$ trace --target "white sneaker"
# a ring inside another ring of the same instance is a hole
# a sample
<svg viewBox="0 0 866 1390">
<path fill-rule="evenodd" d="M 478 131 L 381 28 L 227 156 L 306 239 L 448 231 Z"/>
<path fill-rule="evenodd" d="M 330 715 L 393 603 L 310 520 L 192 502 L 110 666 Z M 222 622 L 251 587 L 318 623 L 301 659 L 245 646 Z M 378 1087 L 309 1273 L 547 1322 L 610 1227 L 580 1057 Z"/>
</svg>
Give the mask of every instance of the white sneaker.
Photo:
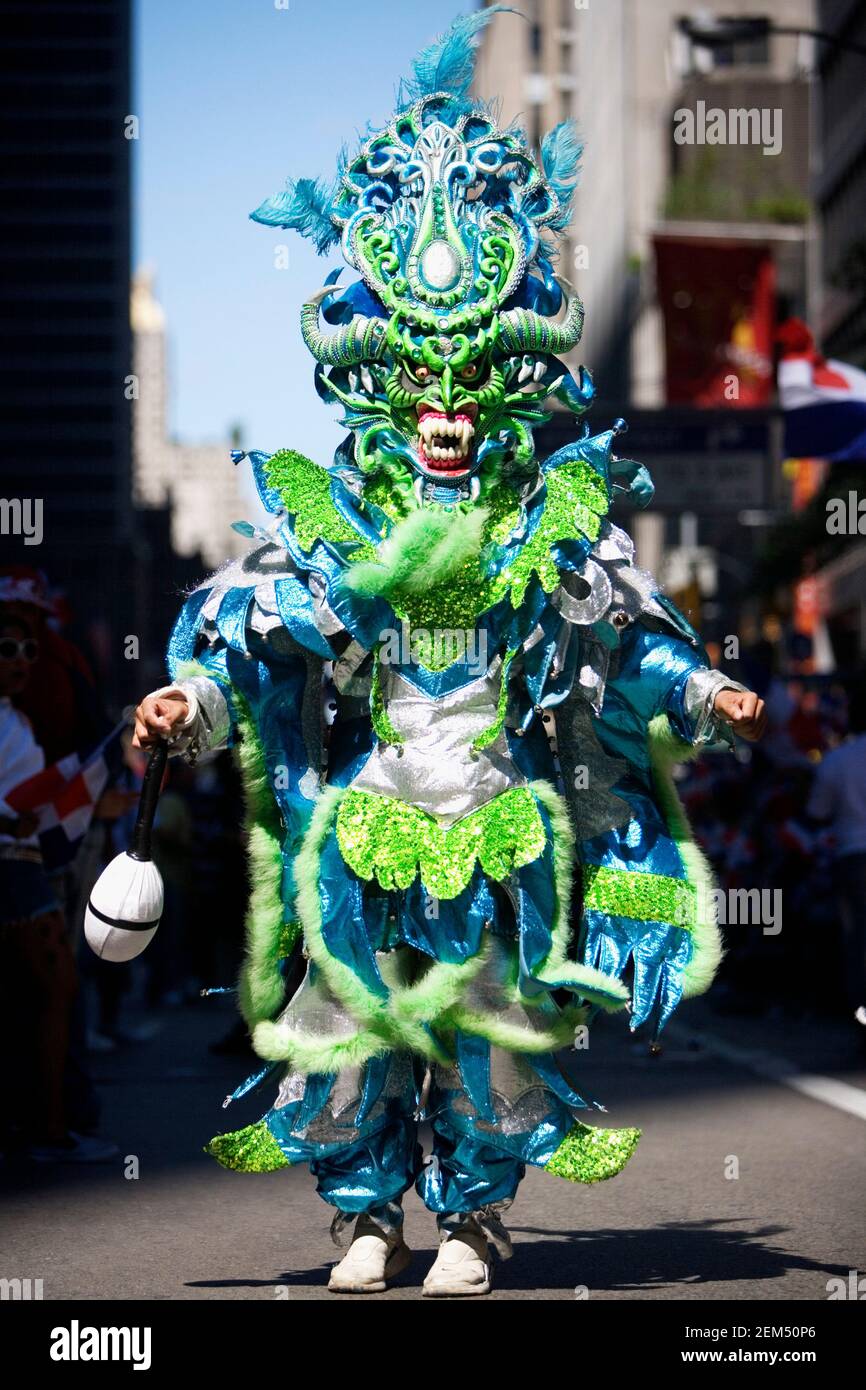
<svg viewBox="0 0 866 1390">
<path fill-rule="evenodd" d="M 352 1243 L 346 1255 L 332 1270 L 328 1285 L 330 1291 L 362 1293 L 385 1291 L 388 1282 L 402 1272 L 411 1261 L 411 1253 L 401 1233 L 388 1237 L 377 1224 L 362 1214 L 357 1219 Z"/>
<path fill-rule="evenodd" d="M 436 1259 L 423 1284 L 424 1296 L 438 1297 L 488 1294 L 491 1288 L 491 1268 L 487 1240 L 483 1234 L 463 1227 L 459 1232 L 451 1235 L 441 1244 Z"/>
</svg>

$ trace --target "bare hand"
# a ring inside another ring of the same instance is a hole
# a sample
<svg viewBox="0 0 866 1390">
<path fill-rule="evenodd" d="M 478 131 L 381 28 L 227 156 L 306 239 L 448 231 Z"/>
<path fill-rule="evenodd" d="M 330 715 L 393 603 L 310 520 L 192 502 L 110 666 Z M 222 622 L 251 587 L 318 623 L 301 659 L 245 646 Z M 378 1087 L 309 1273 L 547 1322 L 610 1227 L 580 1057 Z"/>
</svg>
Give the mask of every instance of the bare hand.
<svg viewBox="0 0 866 1390">
<path fill-rule="evenodd" d="M 169 739 L 179 728 L 188 715 L 189 706 L 185 697 L 179 693 L 168 695 L 149 695 L 144 698 L 135 711 L 135 731 L 131 746 L 146 750 L 152 748 L 156 743 Z"/>
<path fill-rule="evenodd" d="M 738 735 L 749 741 L 757 741 L 762 737 L 766 726 L 766 711 L 764 701 L 751 691 L 746 692 L 723 688 L 717 695 L 714 704 L 714 711 L 723 717 Z"/>
</svg>

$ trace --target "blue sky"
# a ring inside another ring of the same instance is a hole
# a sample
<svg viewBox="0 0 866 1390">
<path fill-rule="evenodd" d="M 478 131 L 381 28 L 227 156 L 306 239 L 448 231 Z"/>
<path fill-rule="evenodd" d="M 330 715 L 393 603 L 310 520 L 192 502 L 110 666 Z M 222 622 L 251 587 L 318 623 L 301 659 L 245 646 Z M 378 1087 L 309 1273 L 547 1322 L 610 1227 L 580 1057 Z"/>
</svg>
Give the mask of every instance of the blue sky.
<svg viewBox="0 0 866 1390">
<path fill-rule="evenodd" d="M 338 150 L 371 120 L 382 123 L 391 113 L 395 86 L 418 50 L 472 4 L 413 0 L 287 0 L 211 0 L 136 0 L 134 111 L 141 120 L 135 155 L 134 265 L 151 265 L 168 321 L 172 387 L 171 420 L 175 434 L 188 441 L 222 440 L 233 422 L 240 423 L 247 448 L 295 447 L 326 463 L 341 435 L 332 410 L 321 403 L 313 390 L 311 360 L 301 343 L 297 322 L 299 305 L 340 259 L 337 251 L 322 259 L 298 236 L 249 222 L 248 213 L 292 176 L 332 175 Z M 289 246 L 289 269 L 275 269 L 275 247 Z"/>
</svg>

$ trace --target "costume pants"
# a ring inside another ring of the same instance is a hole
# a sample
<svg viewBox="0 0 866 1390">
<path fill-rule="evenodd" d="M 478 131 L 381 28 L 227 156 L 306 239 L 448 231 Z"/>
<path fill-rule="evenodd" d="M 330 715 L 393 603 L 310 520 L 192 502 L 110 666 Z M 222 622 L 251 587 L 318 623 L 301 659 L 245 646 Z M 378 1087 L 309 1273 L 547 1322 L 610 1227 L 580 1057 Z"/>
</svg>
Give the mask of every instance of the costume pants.
<svg viewBox="0 0 866 1390">
<path fill-rule="evenodd" d="M 489 1082 L 485 1096 L 470 1096 L 458 1065 L 433 1064 L 425 1076 L 424 1064 L 407 1053 L 396 1053 L 328 1078 L 316 1095 L 319 1078 L 290 1073 L 284 1080 L 278 1102 L 267 1118 L 269 1129 L 290 1162 L 308 1162 L 322 1198 L 347 1218 L 365 1212 L 388 1230 L 402 1223 L 401 1198 L 413 1185 L 427 1208 L 436 1214 L 440 1230 L 448 1231 L 469 1215 L 489 1217 L 510 1204 L 529 1163 L 544 1167 L 575 1123 L 571 1111 L 546 1085 L 523 1058 L 493 1047 L 487 1049 L 485 1072 Z M 418 1130 L 426 1120 L 432 1128 L 432 1152 L 424 1158 Z"/>
<path fill-rule="evenodd" d="M 525 1172 L 525 1164 L 495 1146 L 465 1135 L 452 1135 L 433 1126 L 432 1154 L 424 1161 L 418 1137 L 419 1123 L 409 1116 L 388 1125 L 366 1139 L 309 1163 L 322 1198 L 346 1214 L 366 1213 L 388 1230 L 402 1224 L 401 1197 L 413 1185 L 428 1209 L 435 1213 L 441 1230 L 450 1228 L 454 1218 L 511 1201 Z"/>
</svg>

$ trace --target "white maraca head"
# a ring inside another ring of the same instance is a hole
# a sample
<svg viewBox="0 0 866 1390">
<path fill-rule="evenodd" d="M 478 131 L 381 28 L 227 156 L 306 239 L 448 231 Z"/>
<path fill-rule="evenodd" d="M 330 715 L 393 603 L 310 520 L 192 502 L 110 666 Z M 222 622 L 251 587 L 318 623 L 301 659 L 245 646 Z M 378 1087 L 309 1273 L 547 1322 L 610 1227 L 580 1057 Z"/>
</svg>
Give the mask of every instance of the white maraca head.
<svg viewBox="0 0 866 1390">
<path fill-rule="evenodd" d="M 117 963 L 129 961 L 139 955 L 154 937 L 163 909 L 163 883 L 158 869 L 152 859 L 138 859 L 126 852 L 115 857 L 102 873 L 92 889 L 85 914 L 84 926 L 87 943 L 100 958 Z"/>
</svg>

